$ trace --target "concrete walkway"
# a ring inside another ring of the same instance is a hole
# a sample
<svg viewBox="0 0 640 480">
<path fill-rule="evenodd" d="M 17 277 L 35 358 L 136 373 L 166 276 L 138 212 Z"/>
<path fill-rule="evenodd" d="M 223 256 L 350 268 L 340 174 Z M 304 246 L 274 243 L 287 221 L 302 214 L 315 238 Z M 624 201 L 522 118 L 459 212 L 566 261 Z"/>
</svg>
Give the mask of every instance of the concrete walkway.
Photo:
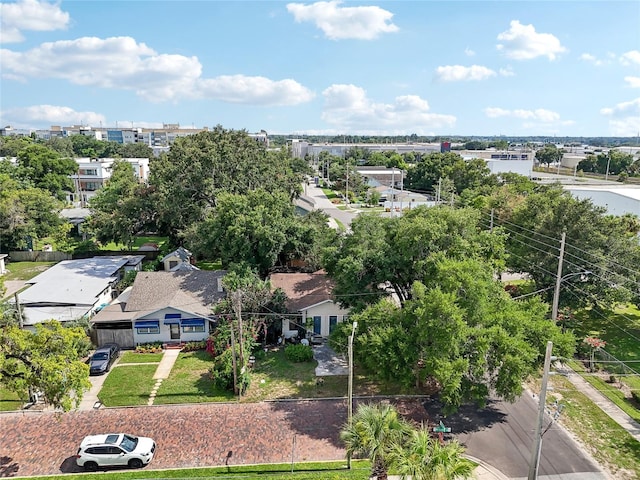
<svg viewBox="0 0 640 480">
<path fill-rule="evenodd" d="M 610 400 L 602 394 L 594 387 L 590 384 L 580 375 L 568 366 L 560 363 L 556 370 L 561 373 L 566 374 L 569 381 L 582 393 L 586 396 L 599 407 L 611 418 L 623 428 L 629 432 L 636 440 L 640 442 L 640 424 L 637 422 Z"/>
<path fill-rule="evenodd" d="M 157 392 L 161 385 L 164 379 L 168 378 L 169 375 L 176 361 L 181 350 L 176 348 L 177 349 L 166 349 L 154 375 L 156 382 L 151 392 L 147 405 L 153 405 Z"/>
</svg>

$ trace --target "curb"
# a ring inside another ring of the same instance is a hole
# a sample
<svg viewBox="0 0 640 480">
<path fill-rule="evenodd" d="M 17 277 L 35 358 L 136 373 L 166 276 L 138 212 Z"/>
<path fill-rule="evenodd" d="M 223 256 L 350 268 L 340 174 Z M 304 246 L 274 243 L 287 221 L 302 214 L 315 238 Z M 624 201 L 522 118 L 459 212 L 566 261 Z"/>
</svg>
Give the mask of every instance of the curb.
<svg viewBox="0 0 640 480">
<path fill-rule="evenodd" d="M 483 469 L 487 471 L 494 479 L 499 480 L 509 480 L 509 477 L 508 477 L 496 468 L 489 464 L 475 457 L 465 454 L 464 453 L 463 457 L 472 461 L 478 464 L 478 467 Z"/>
</svg>

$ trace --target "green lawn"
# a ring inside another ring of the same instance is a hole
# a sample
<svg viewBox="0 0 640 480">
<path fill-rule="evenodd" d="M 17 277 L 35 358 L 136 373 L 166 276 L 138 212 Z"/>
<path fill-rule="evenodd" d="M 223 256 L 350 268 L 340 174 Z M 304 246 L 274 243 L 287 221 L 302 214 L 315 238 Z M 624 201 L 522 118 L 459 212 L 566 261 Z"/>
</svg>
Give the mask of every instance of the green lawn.
<svg viewBox="0 0 640 480">
<path fill-rule="evenodd" d="M 596 336 L 606 341 L 605 350 L 618 359 L 624 361 L 640 360 L 640 311 L 634 306 L 619 307 L 613 311 L 592 310 L 588 309 L 578 313 L 576 317 L 576 326 L 574 330 L 576 335 L 579 340 L 587 336 Z M 622 379 L 630 388 L 640 390 L 640 377 L 627 376 Z M 640 370 L 640 363 L 629 363 L 634 370 Z"/>
<path fill-rule="evenodd" d="M 119 364 L 134 363 L 157 363 L 161 361 L 163 354 L 161 353 L 138 353 L 127 351 L 122 353 L 121 358 L 120 356 Z"/>
<path fill-rule="evenodd" d="M 221 270 L 222 268 L 222 264 L 221 260 L 216 260 L 218 261 L 204 261 L 196 262 L 196 266 L 202 270 Z"/>
<path fill-rule="evenodd" d="M 13 392 L 8 390 L 4 387 L 0 385 L 0 411 L 12 411 L 21 409 L 23 404 L 26 403 L 27 396 L 26 392 L 21 400 L 19 395 Z"/>
<path fill-rule="evenodd" d="M 151 470 L 153 463 L 147 468 L 134 471 L 107 471 L 98 474 L 102 480 L 166 479 L 171 478 L 179 479 L 194 478 L 243 479 L 285 480 L 289 479 L 304 480 L 318 480 L 322 479 L 333 480 L 364 480 L 369 478 L 370 468 L 369 462 L 364 460 L 352 460 L 352 470 L 345 469 L 345 461 L 331 462 L 295 463 L 293 467 L 293 474 L 291 464 L 273 464 L 199 468 L 187 469 Z M 85 480 L 97 474 L 66 474 L 64 480 Z M 29 480 L 59 480 L 61 475 L 49 476 L 29 477 Z"/>
<path fill-rule="evenodd" d="M 234 398 L 233 393 L 221 390 L 215 387 L 209 374 L 209 370 L 212 364 L 212 359 L 206 351 L 195 351 L 180 354 L 168 378 L 164 380 L 157 393 L 154 404 L 198 403 L 228 401 Z"/>
<path fill-rule="evenodd" d="M 8 273 L 3 276 L 3 280 L 29 280 L 51 267 L 58 262 L 28 262 L 9 262 L 6 266 Z"/>
<path fill-rule="evenodd" d="M 110 371 L 98 396 L 101 402 L 107 407 L 119 406 L 146 405 L 148 401 L 152 389 L 155 384 L 153 377 L 157 368 L 155 364 L 142 365 L 115 367 Z"/>
<path fill-rule="evenodd" d="M 168 241 L 168 237 L 152 236 L 140 236 L 135 238 L 132 247 L 134 250 L 140 247 L 146 243 L 153 243 L 157 244 L 160 248 Z M 111 242 L 101 246 L 101 250 L 111 250 L 115 251 L 122 250 L 127 250 L 129 246 L 122 244 L 118 244 Z"/>
<path fill-rule="evenodd" d="M 560 376 L 553 376 L 550 380 L 553 389 L 548 396 L 548 404 L 552 403 L 557 398 L 566 407 L 558 420 L 578 437 L 593 457 L 600 463 L 612 471 L 614 479 L 635 479 L 640 478 L 640 443 L 627 432 L 588 398 L 576 390 L 569 380 Z M 539 386 L 533 390 L 539 391 Z"/>
<path fill-rule="evenodd" d="M 631 399 L 626 397 L 624 392 L 620 388 L 616 388 L 619 383 L 608 383 L 599 376 L 588 374 L 587 370 L 581 362 L 571 361 L 569 364 L 576 372 L 581 373 L 584 379 L 613 402 L 632 418 L 636 421 L 640 423 L 640 410 L 635 407 Z M 627 383 L 628 379 L 624 378 L 625 383 Z"/>
</svg>

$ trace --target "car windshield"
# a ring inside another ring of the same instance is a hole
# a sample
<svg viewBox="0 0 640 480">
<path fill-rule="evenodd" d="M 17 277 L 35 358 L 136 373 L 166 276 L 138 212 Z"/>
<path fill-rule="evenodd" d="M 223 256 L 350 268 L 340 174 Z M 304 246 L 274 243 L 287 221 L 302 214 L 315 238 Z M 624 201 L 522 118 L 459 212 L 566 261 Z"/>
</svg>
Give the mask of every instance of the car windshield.
<svg viewBox="0 0 640 480">
<path fill-rule="evenodd" d="M 138 442 L 138 438 L 128 435 L 125 434 L 120 445 L 123 449 L 129 452 L 131 452 L 135 449 Z"/>
<path fill-rule="evenodd" d="M 92 360 L 97 360 L 99 361 L 108 359 L 108 354 L 105 352 L 98 352 L 93 355 Z"/>
</svg>

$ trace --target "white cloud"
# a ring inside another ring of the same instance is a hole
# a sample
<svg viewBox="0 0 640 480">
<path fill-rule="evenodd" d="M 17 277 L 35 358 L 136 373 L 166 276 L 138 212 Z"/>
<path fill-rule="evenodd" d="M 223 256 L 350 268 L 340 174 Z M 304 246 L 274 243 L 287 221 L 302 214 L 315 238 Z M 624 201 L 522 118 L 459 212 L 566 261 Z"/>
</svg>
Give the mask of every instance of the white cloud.
<svg viewBox="0 0 640 480">
<path fill-rule="evenodd" d="M 496 72 L 486 67 L 478 65 L 473 65 L 469 67 L 458 65 L 453 65 L 451 66 L 440 66 L 436 68 L 436 79 L 443 82 L 466 81 L 474 81 L 485 80 L 496 75 Z"/>
<path fill-rule="evenodd" d="M 591 63 L 596 66 L 601 66 L 603 65 L 603 61 L 598 59 L 598 58 L 591 54 L 587 53 L 583 53 L 580 57 L 581 60 Z"/>
<path fill-rule="evenodd" d="M 562 46 L 558 38 L 551 34 L 547 33 L 537 33 L 533 25 L 523 25 L 517 20 L 510 21 L 510 29 L 499 34 L 497 38 L 501 43 L 497 45 L 497 49 L 503 52 L 509 58 L 520 60 L 527 60 L 536 58 L 541 56 L 545 56 L 550 60 L 555 60 L 557 55 L 566 51 L 566 48 Z"/>
<path fill-rule="evenodd" d="M 499 73 L 501 76 L 508 77 L 514 76 L 516 75 L 514 71 L 513 71 L 511 67 L 506 67 L 508 68 L 501 68 L 499 69 Z"/>
<path fill-rule="evenodd" d="M 628 76 L 624 77 L 624 82 L 627 82 L 629 87 L 634 88 L 640 88 L 640 77 L 632 76 Z"/>
<path fill-rule="evenodd" d="M 47 1 L 29 0 L 22 0 L 15 3 L 0 3 L 0 43 L 13 43 L 22 42 L 24 39 L 23 31 L 50 31 L 62 29 L 66 29 L 70 19 L 69 14 L 60 9 L 59 3 L 54 4 Z"/>
<path fill-rule="evenodd" d="M 476 52 L 468 47 L 466 48 L 465 49 L 465 55 L 470 56 L 475 56 Z"/>
<path fill-rule="evenodd" d="M 80 112 L 65 106 L 43 105 L 34 105 L 34 106 L 14 108 L 3 111 L 0 114 L 2 120 L 2 124 L 9 124 L 16 128 L 48 128 L 52 125 L 70 125 L 75 124 L 98 125 L 102 122 L 106 124 L 104 115 L 94 112 Z"/>
<path fill-rule="evenodd" d="M 620 61 L 623 65 L 627 66 L 634 65 L 640 65 L 640 50 L 633 50 L 620 55 Z"/>
<path fill-rule="evenodd" d="M 322 1 L 307 5 L 299 3 L 287 3 L 287 10 L 293 15 L 296 22 L 313 22 L 324 33 L 326 37 L 333 40 L 350 39 L 371 40 L 376 38 L 383 33 L 389 33 L 398 31 L 398 27 L 390 22 L 394 14 L 377 6 L 340 7 L 341 0 L 334 0 L 330 1 Z"/>
<path fill-rule="evenodd" d="M 367 97 L 365 90 L 354 85 L 335 84 L 322 91 L 325 101 L 322 119 L 333 126 L 338 131 L 346 131 L 362 134 L 405 134 L 409 132 L 420 134 L 430 134 L 434 129 L 451 128 L 455 125 L 456 116 L 450 115 L 431 113 L 428 102 L 418 96 L 410 95 L 396 97 L 393 104 L 376 103 Z"/>
<path fill-rule="evenodd" d="M 197 83 L 199 92 L 203 97 L 223 100 L 230 103 L 235 103 L 261 105 L 294 105 L 310 101 L 314 96 L 313 92 L 292 79 L 274 81 L 267 78 L 258 76 L 252 77 L 241 75 L 226 75 L 210 79 L 204 79 Z"/>
<path fill-rule="evenodd" d="M 630 115 L 640 115 L 640 97 L 635 99 L 627 102 L 623 102 L 619 103 L 613 107 L 608 107 L 600 109 L 600 113 L 604 115 L 616 118 L 622 118 L 626 117 Z"/>
<path fill-rule="evenodd" d="M 313 97 L 313 93 L 293 80 L 288 79 L 276 81 L 261 77 L 249 77 L 241 75 L 223 76 L 208 79 L 201 77 L 202 67 L 197 57 L 172 54 L 161 54 L 130 37 L 112 37 L 104 39 L 93 37 L 84 37 L 78 39 L 46 43 L 25 52 L 16 52 L 5 49 L 0 50 L 4 74 L 22 78 L 54 78 L 63 79 L 78 85 L 135 91 L 138 95 L 150 101 L 157 102 L 190 98 L 212 98 L 227 102 L 266 105 L 292 105 L 308 101 Z"/>
<path fill-rule="evenodd" d="M 527 110 L 521 109 L 508 110 L 497 107 L 489 107 L 484 110 L 486 117 L 491 118 L 508 117 L 543 123 L 556 123 L 560 121 L 560 115 L 556 112 L 544 109 Z"/>
<path fill-rule="evenodd" d="M 640 130 L 640 97 L 633 100 L 619 103 L 613 107 L 601 108 L 600 113 L 605 116 L 609 117 L 609 124 L 610 134 L 614 136 L 636 136 Z"/>
</svg>

